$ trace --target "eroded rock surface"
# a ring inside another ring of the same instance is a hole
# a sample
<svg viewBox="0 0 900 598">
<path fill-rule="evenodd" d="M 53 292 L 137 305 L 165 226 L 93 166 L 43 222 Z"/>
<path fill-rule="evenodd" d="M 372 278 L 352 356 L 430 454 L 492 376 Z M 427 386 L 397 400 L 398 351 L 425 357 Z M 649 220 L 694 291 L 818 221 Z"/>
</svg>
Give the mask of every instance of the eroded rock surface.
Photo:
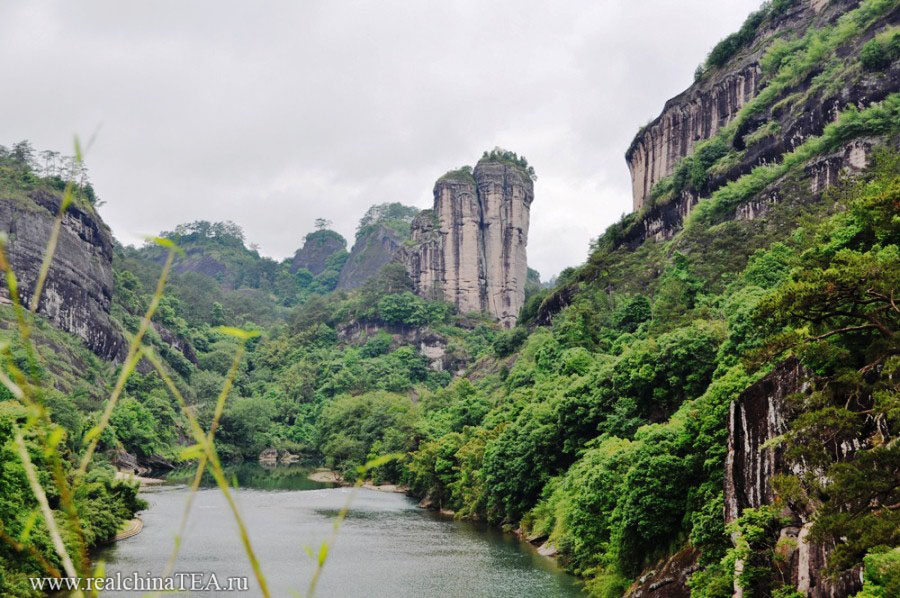
<svg viewBox="0 0 900 598">
<path fill-rule="evenodd" d="M 57 247 L 37 311 L 44 315 L 57 327 L 81 338 L 94 353 L 106 359 L 115 359 L 124 348 L 124 340 L 118 329 L 110 322 L 109 315 L 113 290 L 113 273 L 112 269 L 113 241 L 108 228 L 94 212 L 72 204 L 66 212 L 60 232 Z M 20 295 L 24 303 L 30 301 L 61 199 L 57 194 L 40 190 L 31 193 L 28 198 L 0 198 L 0 229 L 9 239 L 8 251 L 11 265 L 18 278 Z M 0 289 L 0 301 L 9 302 L 9 289 L 4 283 Z"/>
<path fill-rule="evenodd" d="M 358 239 L 354 244 L 349 256 L 340 273 L 338 284 L 338 289 L 351 289 L 359 287 L 369 279 L 377 275 L 384 266 L 391 262 L 403 243 L 403 239 L 396 232 L 387 226 L 379 225 L 371 231 Z"/>
<path fill-rule="evenodd" d="M 625 594 L 626 598 L 690 598 L 690 590 L 687 584 L 690 577 L 698 568 L 699 552 L 690 546 L 659 562 L 652 568 L 642 574 L 629 588 Z"/>
<path fill-rule="evenodd" d="M 754 39 L 725 66 L 708 73 L 682 93 L 668 101 L 660 115 L 639 131 L 626 153 L 626 160 L 631 174 L 634 212 L 641 212 L 641 222 L 631 228 L 626 243 L 633 246 L 647 239 L 661 240 L 673 237 L 694 206 L 719 188 L 762 165 L 776 163 L 811 137 L 818 136 L 849 106 L 864 108 L 900 89 L 900 65 L 896 62 L 883 73 L 847 77 L 845 84 L 813 87 L 813 81 L 823 70 L 813 70 L 799 84 L 787 86 L 763 109 L 743 119 L 729 139 L 729 151 L 735 153 L 721 167 L 711 171 L 702 188 L 683 192 L 660 206 L 649 205 L 650 191 L 656 183 L 673 173 L 680 160 L 692 154 L 699 143 L 712 137 L 735 120 L 743 108 L 771 83 L 759 62 L 775 38 L 797 39 L 809 29 L 833 24 L 839 17 L 859 4 L 853 0 L 833 0 L 828 3 L 802 0 L 779 16 L 761 26 Z M 857 56 L 861 46 L 877 32 L 900 21 L 900 11 L 894 10 L 869 25 L 865 31 L 843 42 L 836 52 L 842 56 Z M 769 126 L 776 133 L 750 137 Z M 855 167 L 858 159 L 846 159 L 842 166 Z M 818 180 L 826 186 L 834 181 L 826 177 Z M 813 190 L 820 193 L 823 185 Z"/>
<path fill-rule="evenodd" d="M 802 463 L 791 463 L 786 460 L 780 443 L 769 443 L 786 432 L 792 413 L 787 399 L 790 395 L 807 391 L 809 376 L 797 360 L 792 358 L 782 363 L 767 376 L 744 391 L 731 406 L 728 423 L 729 435 L 725 477 L 725 514 L 726 524 L 735 521 L 745 509 L 773 504 L 776 497 L 772 482 L 775 475 L 789 473 L 801 475 L 807 471 Z M 853 595 L 862 585 L 858 570 L 848 572 L 835 579 L 831 579 L 822 574 L 833 546 L 808 542 L 807 537 L 814 513 L 805 509 L 792 506 L 785 508 L 785 514 L 791 521 L 780 533 L 782 537 L 793 538 L 795 542 L 785 543 L 783 573 L 799 591 L 809 598 L 833 598 Z M 848 447 L 842 458 L 848 458 L 854 447 Z M 734 597 L 743 597 L 742 589 L 736 588 Z"/>
<path fill-rule="evenodd" d="M 406 266 L 417 293 L 424 297 L 448 300 L 463 313 L 484 312 L 496 318 L 507 327 L 513 326 L 524 302 L 527 267 L 526 251 L 530 210 L 534 196 L 532 179 L 518 167 L 497 160 L 480 160 L 471 175 L 464 173 L 440 178 L 434 188 L 434 207 L 419 214 L 413 222 L 411 231 L 412 243 L 400 252 L 399 258 Z"/>
<path fill-rule="evenodd" d="M 336 253 L 346 248 L 346 240 L 340 235 L 329 230 L 311 232 L 305 239 L 303 247 L 295 253 L 291 266 L 291 271 L 295 272 L 302 268 L 308 269 L 314 276 L 322 273 L 325 269 L 329 258 Z"/>
</svg>

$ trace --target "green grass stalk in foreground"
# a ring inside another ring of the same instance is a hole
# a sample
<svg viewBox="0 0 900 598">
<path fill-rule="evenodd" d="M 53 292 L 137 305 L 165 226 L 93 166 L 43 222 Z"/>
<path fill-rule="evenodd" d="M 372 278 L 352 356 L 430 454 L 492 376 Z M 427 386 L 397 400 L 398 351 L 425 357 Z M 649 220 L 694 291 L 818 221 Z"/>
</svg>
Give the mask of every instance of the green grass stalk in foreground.
<svg viewBox="0 0 900 598">
<path fill-rule="evenodd" d="M 188 517 L 203 474 L 209 463 L 210 471 L 226 500 L 238 526 L 241 539 L 263 596 L 270 596 L 267 584 L 249 537 L 249 533 L 233 499 L 228 482 L 215 450 L 214 435 L 243 356 L 244 346 L 243 341 L 236 353 L 217 401 L 209 432 L 205 435 L 182 395 L 166 371 L 162 363 L 156 355 L 147 350 L 148 360 L 152 363 L 188 419 L 191 430 L 197 444 L 183 451 L 182 456 L 197 455 L 198 465 L 176 536 L 172 553 L 166 565 L 163 575 L 168 576 L 173 572 Z M 219 331 L 245 341 L 257 334 L 237 329 L 221 327 Z"/>
<path fill-rule="evenodd" d="M 19 337 L 26 351 L 32 380 L 16 364 L 7 343 L 0 347 L 10 375 L 0 370 L 0 382 L 31 412 L 25 424 L 26 429 L 32 428 L 39 419 L 46 423 L 48 432 L 40 437 L 45 455 L 50 458 L 53 469 L 53 480 L 59 493 L 63 510 L 69 516 L 80 548 L 82 563 L 78 568 L 70 556 L 48 500 L 28 451 L 21 428 L 14 424 L 14 436 L 17 454 L 22 462 L 29 487 L 39 506 L 40 515 L 44 520 L 54 549 L 67 576 L 73 578 L 90 571 L 82 528 L 72 499 L 73 494 L 63 469 L 58 448 L 63 436 L 60 430 L 54 427 L 36 392 L 38 381 L 38 357 L 30 340 L 31 327 L 19 296 L 17 279 L 5 254 L 4 239 L 0 239 L 0 268 L 4 271 L 7 285 L 16 316 Z M 207 464 L 223 493 L 239 526 L 241 538 L 263 595 L 268 598 L 270 594 L 259 564 L 251 545 L 246 527 L 238 511 L 214 447 L 214 435 L 243 356 L 244 348 L 243 342 L 235 355 L 223 388 L 218 398 L 212 423 L 208 435 L 204 433 L 160 361 L 142 342 L 162 298 L 166 282 L 178 247 L 169 240 L 157 240 L 158 244 L 168 248 L 168 253 L 153 296 L 135 335 L 131 337 L 127 354 L 112 392 L 98 423 L 84 435 L 88 445 L 75 472 L 73 483 L 77 484 L 86 473 L 100 440 L 130 375 L 145 354 L 175 396 L 188 419 L 197 444 L 200 461 L 174 550 L 166 570 L 171 574 L 193 498 Z M 36 312 L 40 304 L 42 290 L 47 280 L 65 215 L 73 199 L 74 182 L 69 180 L 55 220 L 29 304 L 29 311 Z M 18 552 L 27 552 L 40 556 L 36 560 L 47 573 L 60 578 L 60 572 L 37 552 L 35 548 L 18 542 L 3 532 L 0 538 Z M 220 332 L 246 340 L 256 334 L 223 327 Z M 76 139 L 76 161 L 81 162 L 80 147 Z M 94 573 L 102 576 L 103 565 L 101 561 Z M 76 590 L 74 596 L 83 596 L 81 590 Z"/>
<path fill-rule="evenodd" d="M 124 364 L 110 398 L 98 424 L 89 430 L 84 438 L 90 442 L 83 456 L 76 477 L 82 477 L 86 472 L 100 439 L 101 434 L 108 425 L 110 417 L 130 375 L 140 360 L 140 344 L 143 337 L 150 325 L 153 315 L 158 307 L 163 294 L 165 284 L 178 248 L 173 242 L 161 239 L 156 239 L 158 244 L 168 247 L 169 251 L 153 296 L 136 334 L 132 337 L 127 355 Z"/>
<path fill-rule="evenodd" d="M 317 563 L 307 591 L 307 598 L 313 598 L 319 580 L 331 550 L 336 541 L 339 530 L 348 513 L 352 503 L 358 490 L 364 483 L 366 473 L 391 461 L 402 458 L 402 454 L 395 453 L 378 457 L 357 468 L 358 477 L 347 499 L 335 518 L 331 535 L 320 546 L 318 553 L 314 554 L 311 548 L 307 547 L 307 554 Z"/>
</svg>

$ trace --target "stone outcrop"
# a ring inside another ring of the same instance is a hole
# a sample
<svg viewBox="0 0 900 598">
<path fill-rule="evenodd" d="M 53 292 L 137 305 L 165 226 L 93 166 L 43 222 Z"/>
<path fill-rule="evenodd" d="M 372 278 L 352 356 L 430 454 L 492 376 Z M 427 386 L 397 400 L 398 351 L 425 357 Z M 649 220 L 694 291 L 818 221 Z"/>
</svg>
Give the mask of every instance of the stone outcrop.
<svg viewBox="0 0 900 598">
<path fill-rule="evenodd" d="M 693 153 L 696 144 L 711 137 L 733 120 L 740 110 L 764 88 L 759 61 L 768 46 L 767 42 L 777 34 L 791 31 L 801 34 L 811 26 L 827 23 L 856 3 L 852 0 L 836 0 L 825 14 L 810 0 L 800 0 L 795 7 L 774 21 L 768 21 L 758 30 L 754 39 L 743 52 L 739 52 L 725 67 L 696 81 L 682 93 L 667 101 L 661 114 L 640 130 L 627 150 L 625 157 L 631 174 L 634 211 L 640 210 L 653 185 L 663 178 L 672 174 L 675 166 L 680 159 Z"/>
<path fill-rule="evenodd" d="M 339 234 L 329 230 L 319 230 L 306 236 L 303 247 L 295 253 L 291 266 L 291 271 L 295 272 L 302 268 L 308 269 L 314 276 L 322 273 L 325 269 L 329 258 L 336 253 L 346 248 L 346 240 Z"/>
<path fill-rule="evenodd" d="M 825 65 L 807 75 L 802 81 L 783 90 L 768 104 L 768 108 L 743 119 L 728 142 L 738 157 L 710 174 L 702 189 L 686 191 L 658 206 L 647 205 L 650 191 L 657 182 L 673 173 L 679 161 L 693 153 L 698 143 L 708 139 L 735 120 L 742 108 L 770 84 L 760 67 L 760 60 L 775 37 L 800 38 L 808 29 L 826 26 L 859 4 L 854 0 L 834 0 L 824 3 L 813 0 L 801 0 L 783 14 L 765 20 L 753 40 L 724 67 L 708 73 L 682 93 L 666 102 L 663 112 L 639 132 L 626 152 L 626 160 L 631 174 L 633 209 L 641 214 L 641 221 L 630 229 L 627 243 L 633 246 L 647 239 L 669 239 L 676 233 L 693 206 L 717 189 L 749 172 L 757 166 L 781 161 L 783 155 L 793 150 L 812 136 L 819 136 L 848 104 L 863 108 L 900 89 L 900 65 L 896 62 L 883 73 L 856 76 L 839 85 L 824 86 L 809 93 L 812 82 Z M 863 44 L 886 25 L 897 23 L 900 11 L 894 9 L 865 30 L 845 41 L 836 54 L 853 61 Z M 777 130 L 777 134 L 757 136 L 746 143 L 747 136 L 768 125 Z"/>
<path fill-rule="evenodd" d="M 113 239 L 107 227 L 92 210 L 72 204 L 66 212 L 60 232 L 57 246 L 37 312 L 44 315 L 57 327 L 82 339 L 93 352 L 106 359 L 116 358 L 124 348 L 124 337 L 109 319 L 113 290 Z M 9 239 L 8 251 L 11 265 L 18 278 L 20 295 L 25 304 L 30 300 L 61 199 L 57 193 L 39 190 L 26 197 L 0 198 L 0 229 Z M 0 289 L 0 301 L 9 302 L 9 289 L 4 283 Z"/>
<path fill-rule="evenodd" d="M 802 463 L 792 463 L 786 460 L 782 447 L 772 441 L 785 433 L 792 414 L 787 400 L 790 395 L 807 391 L 809 376 L 796 359 L 792 358 L 782 363 L 767 376 L 744 391 L 730 407 L 728 426 L 729 435 L 725 477 L 725 523 L 730 523 L 738 518 L 744 509 L 774 504 L 776 497 L 772 483 L 774 475 L 790 473 L 802 476 L 806 470 Z M 785 579 L 790 579 L 792 585 L 809 598 L 831 598 L 851 595 L 861 588 L 860 571 L 851 571 L 835 579 L 828 578 L 822 572 L 832 547 L 807 541 L 813 513 L 805 508 L 790 505 L 785 507 L 785 514 L 791 523 L 780 531 L 781 538 L 791 538 L 795 542 L 781 543 L 785 548 L 783 571 Z M 857 447 L 841 447 L 841 458 L 848 458 Z M 735 598 L 741 598 L 744 592 L 736 587 Z"/>
<path fill-rule="evenodd" d="M 419 214 L 412 223 L 411 244 L 400 252 L 399 258 L 406 266 L 417 293 L 426 297 L 445 300 L 455 305 L 462 313 L 483 312 L 495 317 L 506 327 L 513 327 L 524 301 L 527 272 L 526 248 L 529 223 L 530 206 L 534 196 L 532 179 L 520 168 L 499 160 L 482 159 L 472 173 L 461 171 L 449 173 L 437 181 L 434 188 L 434 207 Z"/>
<path fill-rule="evenodd" d="M 712 136 L 731 121 L 742 107 L 758 93 L 760 78 L 759 65 L 751 64 L 721 78 L 691 88 L 667 102 L 662 114 L 641 131 L 633 141 L 626 154 L 626 159 L 631 174 L 634 211 L 640 210 L 655 183 L 673 173 L 675 164 L 683 157 L 691 154 L 696 143 Z"/>
<path fill-rule="evenodd" d="M 693 573 L 699 569 L 698 561 L 700 554 L 695 548 L 688 546 L 672 556 L 661 561 L 655 566 L 642 574 L 628 589 L 625 594 L 625 598 L 690 598 L 690 590 L 687 583 Z"/>
<path fill-rule="evenodd" d="M 348 289 L 357 288 L 370 278 L 376 275 L 386 265 L 392 261 L 404 241 L 395 230 L 383 225 L 377 225 L 373 229 L 356 240 L 348 258 L 341 271 L 338 283 L 338 289 Z"/>
<path fill-rule="evenodd" d="M 361 347 L 370 339 L 383 332 L 391 336 L 391 351 L 408 344 L 418 347 L 419 351 L 429 362 L 429 368 L 435 371 L 446 371 L 456 376 L 462 375 L 471 360 L 464 350 L 452 349 L 450 339 L 428 328 L 402 326 L 398 325 L 376 324 L 365 322 L 354 322 L 338 330 L 338 338 L 343 342 Z"/>
<path fill-rule="evenodd" d="M 869 138 L 859 138 L 851 141 L 836 150 L 812 160 L 804 168 L 800 176 L 802 196 L 806 201 L 819 201 L 826 190 L 844 176 L 857 173 L 868 165 L 870 155 L 880 140 Z M 678 197 L 664 204 L 653 206 L 623 235 L 621 244 L 633 249 L 648 241 L 664 241 L 673 238 L 681 229 L 690 212 L 702 200 L 697 194 L 685 191 Z M 737 206 L 732 216 L 732 220 L 753 220 L 764 217 L 772 206 L 786 199 L 785 188 L 781 179 L 771 184 L 753 199 Z M 791 187 L 788 199 L 798 201 L 797 187 Z M 791 173 L 792 178 L 798 173 Z"/>
</svg>

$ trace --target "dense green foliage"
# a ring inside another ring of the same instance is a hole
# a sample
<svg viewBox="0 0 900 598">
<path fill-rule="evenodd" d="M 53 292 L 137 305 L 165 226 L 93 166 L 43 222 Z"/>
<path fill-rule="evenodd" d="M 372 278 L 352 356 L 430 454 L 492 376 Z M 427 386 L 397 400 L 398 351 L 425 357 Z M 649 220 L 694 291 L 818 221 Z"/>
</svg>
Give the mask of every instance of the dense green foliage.
<svg viewBox="0 0 900 598">
<path fill-rule="evenodd" d="M 43 398 L 54 422 L 50 428 L 43 424 L 36 426 L 25 438 L 31 460 L 35 467 L 57 521 L 62 524 L 63 540 L 70 554 L 79 555 L 77 533 L 88 548 L 97 547 L 111 540 L 124 522 L 145 505 L 137 496 L 137 487 L 131 483 L 113 480 L 113 469 L 100 463 L 91 470 L 72 497 L 79 524 L 77 529 L 63 510 L 59 493 L 50 479 L 56 463 L 62 475 L 69 476 L 74 459 L 82 448 L 80 441 L 85 430 L 85 418 L 71 398 L 56 390 L 48 390 Z M 12 445 L 13 425 L 23 426 L 28 415 L 24 407 L 3 388 L 0 405 L 0 492 L 0 594 L 7 596 L 36 596 L 27 577 L 47 575 L 47 567 L 60 572 L 61 563 L 51 543 L 45 523 L 38 515 L 38 504 L 28 485 L 24 468 Z M 60 458 L 57 462 L 45 452 L 40 438 L 51 433 L 59 436 Z M 80 406 L 84 409 L 90 402 L 82 395 Z M 62 339 L 61 349 L 68 342 Z M 64 336 L 58 333 L 57 341 Z"/>
<path fill-rule="evenodd" d="M 520 156 L 515 152 L 498 147 L 493 148 L 495 149 L 483 153 L 481 160 L 486 161 L 499 161 L 518 168 L 530 178 L 536 180 L 537 176 L 533 167 L 528 162 L 525 156 Z"/>
<path fill-rule="evenodd" d="M 865 44 L 862 48 L 860 54 L 860 59 L 862 64 L 867 70 L 874 71 L 884 70 L 900 57 L 900 28 L 894 27 L 887 31 L 878 35 Z"/>
<path fill-rule="evenodd" d="M 642 292 L 610 293 L 611 286 L 633 281 L 626 271 L 587 283 L 549 326 L 528 332 L 520 328 L 498 334 L 472 371 L 495 371 L 458 380 L 443 389 L 420 391 L 418 423 L 404 417 L 386 450 L 398 450 L 412 442 L 416 448 L 387 479 L 400 480 L 444 509 L 525 530 L 530 538 L 548 538 L 572 570 L 593 580 L 589 586 L 599 594 L 620 592 L 642 568 L 690 543 L 701 551 L 704 568 L 691 584 L 698 596 L 718 596 L 730 591 L 735 559 L 747 562 L 740 583 L 760 595 L 791 590 L 771 577 L 779 553 L 776 545 L 779 520 L 766 510 L 748 511 L 732 531 L 745 539 L 733 548 L 722 520 L 722 475 L 727 433 L 725 423 L 730 403 L 790 350 L 822 378 L 821 384 L 843 402 L 859 379 L 824 365 L 859 368 L 897 350 L 876 320 L 891 308 L 862 296 L 858 318 L 877 318 L 869 325 L 822 318 L 828 309 L 851 314 L 850 306 L 828 303 L 830 288 L 842 298 L 862 291 L 885 298 L 897 284 L 896 183 L 900 169 L 897 157 L 884 153 L 876 168 L 858 183 L 831 193 L 825 203 L 773 214 L 786 226 L 760 230 L 761 248 L 744 247 L 746 259 L 733 262 L 737 247 L 721 254 L 694 245 L 695 228 L 676 242 L 689 253 L 670 252 L 660 275 L 647 281 Z M 834 565 L 839 571 L 853 565 L 879 546 L 896 544 L 894 513 L 877 504 L 895 504 L 891 450 L 883 446 L 848 463 L 836 461 L 828 488 L 811 486 L 817 478 L 778 482 L 801 498 L 825 501 L 815 535 L 841 544 Z M 813 393 L 787 440 L 791 455 L 829 463 L 806 438 L 823 434 L 821 427 L 834 408 L 823 395 Z M 390 437 L 390 430 L 371 430 L 373 397 L 340 403 L 345 425 L 362 425 L 358 446 L 336 430 L 328 437 L 359 459 L 378 440 Z M 895 383 L 890 382 L 891 361 L 883 361 L 884 369 L 868 383 L 883 422 L 895 422 Z M 803 324 L 797 333 L 785 333 L 796 319 L 809 317 L 820 327 L 853 328 L 821 339 L 827 348 L 786 342 L 800 334 L 820 336 L 826 330 Z M 845 415 L 845 429 L 835 443 L 859 433 L 860 423 Z M 843 513 L 853 503 L 868 510 L 848 519 Z M 872 403 L 863 403 L 859 417 L 871 414 Z"/>
<path fill-rule="evenodd" d="M 398 202 L 372 205 L 360 220 L 356 232 L 356 241 L 364 238 L 379 226 L 383 226 L 395 232 L 400 239 L 405 239 L 409 238 L 411 222 L 420 211 L 418 208 L 404 205 Z"/>
</svg>

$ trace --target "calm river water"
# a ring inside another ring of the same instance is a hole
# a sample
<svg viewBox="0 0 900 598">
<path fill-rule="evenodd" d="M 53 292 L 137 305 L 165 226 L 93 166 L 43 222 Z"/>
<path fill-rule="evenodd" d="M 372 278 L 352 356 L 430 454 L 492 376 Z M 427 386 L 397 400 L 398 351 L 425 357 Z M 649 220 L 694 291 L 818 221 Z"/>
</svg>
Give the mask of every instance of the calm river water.
<svg viewBox="0 0 900 598">
<path fill-rule="evenodd" d="M 571 597 L 583 595 L 580 584 L 530 547 L 512 536 L 464 522 L 453 521 L 416 507 L 414 501 L 400 494 L 359 489 L 320 579 L 316 597 L 414 598 L 445 597 Z M 348 498 L 350 488 L 332 488 L 306 480 L 305 470 L 280 468 L 271 473 L 253 466 L 238 471 L 236 498 L 274 597 L 305 595 L 314 566 L 304 547 L 314 547 L 314 552 L 331 531 L 335 515 Z M 204 488 L 196 496 L 176 571 L 214 573 L 221 580 L 231 576 L 250 576 L 250 592 L 236 593 L 203 592 L 197 596 L 255 596 L 260 595 L 226 504 L 218 489 Z M 171 550 L 174 536 L 189 491 L 182 485 L 168 485 L 143 493 L 151 507 L 140 515 L 145 525 L 141 534 L 113 545 L 98 555 L 106 561 L 107 577 L 117 572 L 159 575 Z M 102 596 L 137 596 L 141 594 L 103 592 Z"/>
</svg>

